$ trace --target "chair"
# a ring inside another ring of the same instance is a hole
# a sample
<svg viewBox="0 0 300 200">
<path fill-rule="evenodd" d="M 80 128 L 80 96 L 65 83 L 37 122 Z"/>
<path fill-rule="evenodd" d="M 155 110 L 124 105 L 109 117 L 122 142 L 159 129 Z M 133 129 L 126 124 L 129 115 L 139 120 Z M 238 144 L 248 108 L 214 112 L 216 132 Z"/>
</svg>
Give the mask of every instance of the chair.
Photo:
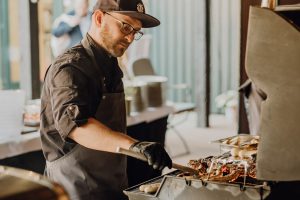
<svg viewBox="0 0 300 200">
<path fill-rule="evenodd" d="M 172 89 L 176 92 L 180 92 L 184 95 L 182 95 L 182 100 L 179 102 L 175 102 L 167 101 L 167 105 L 171 106 L 174 108 L 174 112 L 169 116 L 167 129 L 172 131 L 178 136 L 182 143 L 184 147 L 185 151 L 179 154 L 171 156 L 174 157 L 172 158 L 188 154 L 190 153 L 190 151 L 187 143 L 185 139 L 177 128 L 177 126 L 187 120 L 189 112 L 194 111 L 196 107 L 194 103 L 192 102 L 191 101 L 191 90 L 187 83 L 181 83 L 180 84 L 170 85 L 168 85 L 168 89 Z M 149 58 L 141 58 L 136 60 L 132 63 L 132 65 L 131 72 L 133 76 L 152 75 L 157 75 L 154 70 L 152 66 L 152 64 Z M 181 113 L 185 113 L 184 118 L 178 121 L 174 120 L 175 116 Z"/>
<path fill-rule="evenodd" d="M 151 61 L 147 58 L 140 58 L 142 59 L 138 59 L 133 62 L 132 66 L 132 70 L 133 76 L 146 75 L 156 75 L 152 66 Z"/>
</svg>

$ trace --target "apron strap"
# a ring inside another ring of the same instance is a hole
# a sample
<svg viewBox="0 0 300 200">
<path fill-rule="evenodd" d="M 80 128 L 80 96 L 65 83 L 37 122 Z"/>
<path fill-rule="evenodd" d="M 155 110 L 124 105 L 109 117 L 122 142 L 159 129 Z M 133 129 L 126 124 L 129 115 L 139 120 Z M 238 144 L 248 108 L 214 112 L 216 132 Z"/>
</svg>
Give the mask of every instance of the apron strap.
<svg viewBox="0 0 300 200">
<path fill-rule="evenodd" d="M 100 78 L 102 93 L 105 93 L 106 91 L 106 87 L 104 87 L 104 79 L 103 81 L 104 74 L 101 69 L 102 68 L 98 67 L 97 62 L 96 64 L 95 56 L 91 48 L 90 43 L 88 40 L 87 35 L 82 39 L 81 43 L 89 56 L 91 58 L 92 64 L 95 70 Z"/>
</svg>

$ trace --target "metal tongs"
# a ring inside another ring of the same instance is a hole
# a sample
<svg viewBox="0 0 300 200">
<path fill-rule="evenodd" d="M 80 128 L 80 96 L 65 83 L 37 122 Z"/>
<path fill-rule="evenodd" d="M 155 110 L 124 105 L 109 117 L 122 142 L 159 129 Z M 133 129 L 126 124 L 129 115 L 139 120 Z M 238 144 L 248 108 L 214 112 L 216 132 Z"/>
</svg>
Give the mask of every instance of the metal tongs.
<svg viewBox="0 0 300 200">
<path fill-rule="evenodd" d="M 147 160 L 145 156 L 143 154 L 139 153 L 129 150 L 119 147 L 118 147 L 116 151 L 118 153 L 133 157 L 143 161 L 146 161 L 147 163 Z M 196 170 L 192 168 L 178 164 L 173 162 L 172 164 L 172 168 L 177 169 L 184 172 L 188 172 L 192 174 L 193 175 L 197 175 L 199 174 L 198 170 Z"/>
</svg>

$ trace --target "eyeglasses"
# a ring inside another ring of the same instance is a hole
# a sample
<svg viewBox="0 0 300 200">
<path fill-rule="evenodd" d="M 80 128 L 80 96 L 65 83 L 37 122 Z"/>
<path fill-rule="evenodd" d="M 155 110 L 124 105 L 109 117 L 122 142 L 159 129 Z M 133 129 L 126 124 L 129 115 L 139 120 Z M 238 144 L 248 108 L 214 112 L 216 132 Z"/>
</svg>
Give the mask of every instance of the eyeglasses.
<svg viewBox="0 0 300 200">
<path fill-rule="evenodd" d="M 120 29 L 122 33 L 126 34 L 127 35 L 128 35 L 134 32 L 134 40 L 138 40 L 143 36 L 143 32 L 135 29 L 132 25 L 129 24 L 118 19 L 109 13 L 107 12 L 103 13 L 106 14 L 110 16 L 116 20 L 116 21 L 120 22 L 122 26 L 121 27 Z"/>
</svg>

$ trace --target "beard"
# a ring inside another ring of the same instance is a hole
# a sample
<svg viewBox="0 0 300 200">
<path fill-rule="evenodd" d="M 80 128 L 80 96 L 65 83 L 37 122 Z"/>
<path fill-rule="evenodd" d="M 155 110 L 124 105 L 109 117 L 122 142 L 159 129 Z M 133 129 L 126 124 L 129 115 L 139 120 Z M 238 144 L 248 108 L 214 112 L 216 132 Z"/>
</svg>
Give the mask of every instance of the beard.
<svg viewBox="0 0 300 200">
<path fill-rule="evenodd" d="M 108 53 L 115 57 L 121 57 L 127 49 L 128 48 L 130 44 L 125 38 L 121 37 L 114 37 L 115 33 L 112 32 L 109 28 L 107 24 L 105 23 L 101 29 L 100 32 L 102 40 L 102 44 Z"/>
</svg>

